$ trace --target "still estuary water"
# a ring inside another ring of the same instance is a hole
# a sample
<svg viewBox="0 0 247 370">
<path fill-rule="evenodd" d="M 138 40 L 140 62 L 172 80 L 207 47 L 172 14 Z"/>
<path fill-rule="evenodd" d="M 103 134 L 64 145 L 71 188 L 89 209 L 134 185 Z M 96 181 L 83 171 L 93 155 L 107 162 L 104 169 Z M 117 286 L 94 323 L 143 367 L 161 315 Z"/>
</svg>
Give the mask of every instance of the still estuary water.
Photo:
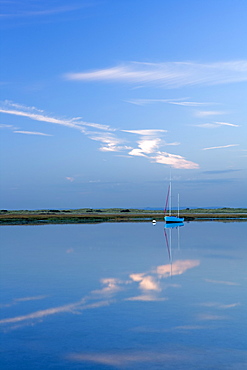
<svg viewBox="0 0 247 370">
<path fill-rule="evenodd" d="M 150 222 L 132 223 L 107 223 L 91 225 L 1 226 L 0 230 L 1 236 L 1 292 L 0 319 L 1 353 L 0 368 L 5 370 L 84 369 L 224 369 L 243 370 L 247 368 L 247 222 L 187 222 L 181 228 L 165 229 L 162 221 L 153 226 Z"/>
</svg>

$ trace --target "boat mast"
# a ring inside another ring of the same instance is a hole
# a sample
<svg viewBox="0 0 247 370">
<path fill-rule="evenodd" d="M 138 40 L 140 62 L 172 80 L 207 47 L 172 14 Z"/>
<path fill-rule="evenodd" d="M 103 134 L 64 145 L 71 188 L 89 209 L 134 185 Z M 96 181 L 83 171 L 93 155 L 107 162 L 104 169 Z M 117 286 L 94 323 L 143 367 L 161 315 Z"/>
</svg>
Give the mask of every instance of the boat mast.
<svg viewBox="0 0 247 370">
<path fill-rule="evenodd" d="M 172 204 L 172 192 L 171 177 L 171 170 L 170 173 L 170 197 L 169 200 L 170 200 L 169 204 L 170 202 L 169 206 L 170 210 L 169 208 L 169 216 L 171 216 Z"/>
<path fill-rule="evenodd" d="M 179 217 L 179 193 L 178 195 L 178 219 Z"/>
</svg>

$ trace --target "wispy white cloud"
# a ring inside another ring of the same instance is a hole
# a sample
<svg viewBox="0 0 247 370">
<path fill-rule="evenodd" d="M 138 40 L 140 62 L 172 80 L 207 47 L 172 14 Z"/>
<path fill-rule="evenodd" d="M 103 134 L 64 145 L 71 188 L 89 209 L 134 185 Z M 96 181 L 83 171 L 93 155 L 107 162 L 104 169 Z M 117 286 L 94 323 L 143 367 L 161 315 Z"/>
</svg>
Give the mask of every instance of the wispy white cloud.
<svg viewBox="0 0 247 370">
<path fill-rule="evenodd" d="M 179 142 L 169 142 L 171 143 L 165 142 L 165 146 L 176 146 L 182 144 Z"/>
<path fill-rule="evenodd" d="M 220 111 L 199 111 L 194 114 L 198 117 L 204 117 L 218 115 L 226 114 L 226 112 Z"/>
<path fill-rule="evenodd" d="M 194 325 L 183 325 L 181 326 L 177 326 L 170 329 L 164 330 L 167 331 L 183 331 L 200 330 L 205 329 L 205 327 L 204 326 Z"/>
<path fill-rule="evenodd" d="M 78 11 L 84 5 L 74 4 L 62 6 L 56 6 L 53 1 L 48 2 L 50 3 L 45 3 L 41 1 L 29 2 L 15 2 L 15 8 L 11 3 L 6 1 L 6 3 L 2 5 L 2 12 L 0 16 L 2 18 L 18 18 L 35 17 L 39 16 L 40 17 L 75 11 Z"/>
<path fill-rule="evenodd" d="M 130 100 L 126 100 L 127 103 L 131 103 L 131 104 L 143 106 L 148 104 L 157 103 L 170 103 L 171 101 L 171 99 L 132 99 Z"/>
<path fill-rule="evenodd" d="M 214 123 L 205 123 L 201 124 L 193 125 L 196 127 L 206 128 L 211 129 L 218 128 L 219 126 L 218 124 Z"/>
<path fill-rule="evenodd" d="M 141 140 L 136 143 L 138 143 L 139 149 L 134 149 L 128 153 L 130 154 L 128 155 L 135 155 L 137 154 L 134 154 L 139 152 L 142 156 L 144 153 L 147 154 L 154 153 L 159 147 L 161 143 L 161 139 L 157 138 L 153 139 Z"/>
<path fill-rule="evenodd" d="M 120 65 L 110 68 L 97 70 L 88 72 L 76 73 L 68 73 L 63 76 L 68 80 L 93 81 L 109 81 L 133 83 L 144 83 L 142 84 L 152 83 L 167 87 L 180 87 L 188 85 L 213 85 L 225 83 L 240 82 L 247 80 L 247 61 L 243 60 L 244 61 L 237 61 L 210 63 L 182 62 L 149 63 L 139 62 L 132 62 Z"/>
<path fill-rule="evenodd" d="M 166 133 L 167 131 L 168 130 L 158 129 L 142 129 L 138 130 L 121 130 L 122 132 L 126 132 L 140 135 L 145 136 L 152 137 L 158 134 Z"/>
<path fill-rule="evenodd" d="M 124 299 L 127 301 L 140 301 L 145 302 L 164 301 L 168 300 L 168 298 L 162 297 L 160 298 L 150 294 L 142 294 L 137 296 L 131 297 Z"/>
<path fill-rule="evenodd" d="M 53 123 L 58 124 L 65 126 L 71 127 L 73 128 L 82 129 L 82 128 L 76 125 L 71 121 L 67 120 L 59 119 L 43 115 L 43 114 L 27 112 L 18 110 L 0 108 L 0 112 L 2 113 L 19 116 L 30 118 L 30 119 L 38 121 Z"/>
<path fill-rule="evenodd" d="M 163 142 L 160 137 L 161 136 L 165 133 L 167 132 L 167 130 L 159 129 L 141 129 L 137 130 L 122 130 L 122 132 L 139 135 L 141 136 L 141 139 L 137 141 L 138 148 L 133 148 L 127 153 L 131 156 L 139 156 L 146 157 L 148 153 L 149 154 L 154 152 L 158 150 L 160 146 Z"/>
<path fill-rule="evenodd" d="M 128 152 L 127 156 L 130 157 L 136 156 L 145 157 L 152 162 L 159 163 L 177 168 L 190 169 L 199 167 L 197 164 L 187 160 L 182 156 L 160 151 L 161 147 L 166 146 L 173 146 L 181 144 L 176 142 L 167 143 L 163 138 L 164 134 L 167 133 L 167 130 L 161 129 L 140 129 L 118 130 L 107 125 L 86 122 L 82 121 L 80 117 L 68 118 L 57 118 L 45 113 L 45 112 L 34 107 L 28 107 L 8 101 L 4 101 L 0 106 L 0 112 L 3 113 L 16 116 L 25 117 L 35 121 L 50 123 L 59 125 L 78 130 L 92 140 L 97 141 L 101 143 L 99 150 L 105 152 Z M 15 128 L 15 133 L 34 135 L 50 136 L 50 135 L 40 132 L 22 130 Z M 138 135 L 141 137 L 134 141 L 129 137 L 124 137 L 124 134 Z M 14 131 L 14 127 L 10 126 L 10 130 Z"/>
<path fill-rule="evenodd" d="M 29 135 L 33 135 L 46 136 L 52 136 L 52 135 L 44 133 L 31 131 L 26 131 L 16 130 L 12 132 L 16 133 Z"/>
<path fill-rule="evenodd" d="M 124 143 L 124 140 L 117 137 L 116 136 L 116 135 L 108 133 L 90 133 L 87 135 L 91 138 L 90 139 L 101 142 L 103 144 L 100 148 L 101 151 L 108 152 L 116 152 L 121 151 L 125 149 L 130 149 L 130 147 L 122 145 L 119 145 Z"/>
<path fill-rule="evenodd" d="M 5 100 L 5 101 L 0 104 L 2 104 L 7 107 L 11 107 L 17 110 L 25 111 L 34 112 L 44 113 L 44 110 L 39 109 L 33 106 L 29 107 L 22 104 L 16 103 L 13 102 L 9 100 Z"/>
<path fill-rule="evenodd" d="M 215 122 L 215 124 L 220 125 L 226 126 L 239 127 L 239 125 L 225 122 Z"/>
<path fill-rule="evenodd" d="M 132 149 L 128 154 L 131 156 L 135 156 L 139 157 L 137 156 L 143 157 L 147 157 L 143 152 L 141 149 L 135 148 L 136 149 Z"/>
<path fill-rule="evenodd" d="M 208 150 L 217 149 L 221 149 L 225 148 L 238 146 L 240 144 L 230 144 L 228 145 L 221 146 L 211 147 L 201 149 L 203 150 Z"/>
<path fill-rule="evenodd" d="M 50 116 L 39 110 L 34 107 L 28 107 L 10 102 L 11 101 L 4 101 L 0 106 L 0 112 L 3 113 L 17 116 L 26 117 L 33 120 L 38 121 L 57 124 L 80 130 L 81 132 L 85 132 L 85 128 L 88 127 L 95 128 L 103 130 L 111 130 L 109 126 L 105 125 L 101 125 L 96 123 L 91 123 L 82 121 L 77 118 L 66 119 L 62 118 L 58 118 Z"/>
<path fill-rule="evenodd" d="M 16 130 L 17 128 L 15 126 L 7 124 L 0 124 L 0 129 L 5 129 Z"/>
<path fill-rule="evenodd" d="M 209 314 L 205 313 L 207 314 L 200 314 L 198 315 L 198 319 L 202 321 L 214 321 L 223 320 L 227 320 L 228 318 L 227 316 L 219 315 Z"/>
<path fill-rule="evenodd" d="M 165 143 L 159 138 L 154 138 L 152 139 L 144 139 L 137 141 L 138 147 L 139 148 L 132 149 L 128 154 L 132 156 L 147 156 L 147 154 L 156 153 L 158 152 L 158 150 L 162 144 L 165 145 L 177 145 L 181 144 L 176 142 L 172 143 Z"/>
<path fill-rule="evenodd" d="M 235 127 L 239 127 L 239 125 L 225 122 L 214 122 L 210 123 L 206 123 L 194 125 L 197 127 L 208 128 L 210 129 L 213 128 L 217 128 L 225 126 Z"/>
<path fill-rule="evenodd" d="M 32 301 L 37 300 L 42 300 L 48 297 L 47 295 L 39 295 L 37 296 L 32 296 L 17 298 L 13 301 L 20 302 Z"/>
<path fill-rule="evenodd" d="M 200 102 L 186 101 L 185 102 L 185 98 L 179 98 L 177 99 L 137 99 L 127 100 L 126 102 L 137 105 L 139 105 L 143 106 L 148 104 L 157 103 L 165 103 L 170 104 L 179 105 L 187 107 L 194 107 L 210 105 L 215 104 L 215 103 Z"/>
<path fill-rule="evenodd" d="M 152 364 L 157 363 L 161 366 L 168 363 L 168 367 L 171 367 L 170 364 L 174 365 L 175 358 L 179 365 L 180 364 L 184 363 L 185 356 L 177 351 L 176 354 L 163 350 L 162 352 L 146 350 L 147 351 L 130 351 L 126 350 L 123 352 L 119 352 L 119 353 L 115 351 L 111 353 L 108 352 L 104 353 L 72 353 L 66 357 L 68 360 L 78 362 L 87 362 L 101 366 L 117 368 L 126 368 L 124 369 L 133 368 L 147 368 L 148 363 Z"/>
<path fill-rule="evenodd" d="M 221 284 L 231 286 L 237 286 L 241 284 L 229 281 L 223 281 L 208 279 L 203 279 L 207 282 L 215 284 Z"/>
<path fill-rule="evenodd" d="M 170 104 L 179 105 L 187 107 L 193 107 L 204 106 L 214 104 L 212 103 L 196 102 L 192 102 L 188 101 L 189 102 L 184 101 L 182 102 L 178 102 L 172 101 L 174 102 L 170 102 Z"/>
<path fill-rule="evenodd" d="M 11 302 L 3 304 L 0 304 L 0 308 L 10 307 L 19 303 L 30 301 L 42 300 L 48 297 L 47 295 L 40 295 L 36 296 L 32 296 L 16 298 L 11 301 Z"/>
<path fill-rule="evenodd" d="M 48 136 L 54 136 L 52 135 L 40 132 L 32 131 L 28 131 L 20 130 L 16 127 L 12 125 L 4 124 L 0 124 L 0 129 L 8 129 L 15 133 L 22 134 L 31 135 Z"/>
<path fill-rule="evenodd" d="M 201 303 L 200 306 L 213 308 L 220 309 L 227 309 L 234 308 L 240 306 L 240 305 L 239 301 L 238 303 L 227 304 L 223 304 L 216 302 L 204 302 L 206 303 Z"/>
</svg>

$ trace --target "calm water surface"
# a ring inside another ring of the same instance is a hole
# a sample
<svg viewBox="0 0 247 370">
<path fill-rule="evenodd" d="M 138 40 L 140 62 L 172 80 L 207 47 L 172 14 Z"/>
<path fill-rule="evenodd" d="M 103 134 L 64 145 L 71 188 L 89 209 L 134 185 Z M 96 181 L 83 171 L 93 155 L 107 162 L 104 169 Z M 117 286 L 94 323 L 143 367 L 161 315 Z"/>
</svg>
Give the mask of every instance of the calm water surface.
<svg viewBox="0 0 247 370">
<path fill-rule="evenodd" d="M 1 297 L 0 313 L 1 356 L 0 369 L 103 369 L 232 369 L 241 370 L 247 368 L 247 321 L 246 308 L 247 300 L 246 248 L 247 222 L 191 222 L 178 229 L 164 229 L 164 223 L 157 223 L 155 227 L 150 223 L 108 223 L 93 225 L 2 226 L 0 230 L 1 236 Z"/>
</svg>

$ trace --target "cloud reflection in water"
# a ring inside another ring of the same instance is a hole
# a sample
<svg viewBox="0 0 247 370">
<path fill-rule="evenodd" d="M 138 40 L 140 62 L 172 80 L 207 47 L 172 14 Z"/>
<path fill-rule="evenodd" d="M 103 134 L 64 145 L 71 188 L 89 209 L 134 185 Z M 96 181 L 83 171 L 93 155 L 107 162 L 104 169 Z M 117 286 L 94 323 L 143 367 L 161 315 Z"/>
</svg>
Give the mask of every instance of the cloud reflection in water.
<svg viewBox="0 0 247 370">
<path fill-rule="evenodd" d="M 27 322 L 27 325 L 34 320 L 42 319 L 45 317 L 62 313 L 68 313 L 77 314 L 86 309 L 96 308 L 112 304 L 116 300 L 110 299 L 127 286 L 134 283 L 138 283 L 138 288 L 144 293 L 137 296 L 125 298 L 124 301 L 163 301 L 169 299 L 166 297 L 158 297 L 157 293 L 163 292 L 160 281 L 163 278 L 170 276 L 170 265 L 161 265 L 154 269 L 153 271 L 144 273 L 134 273 L 129 275 L 131 280 L 122 280 L 115 278 L 106 278 L 101 280 L 101 284 L 106 285 L 101 289 L 91 291 L 88 295 L 73 303 L 68 304 L 37 311 L 24 315 L 17 316 L 0 320 L 0 325 L 13 324 L 23 322 Z M 173 263 L 173 275 L 178 275 L 182 274 L 189 269 L 199 265 L 201 261 L 195 260 L 178 260 Z M 18 298 L 13 300 L 13 303 L 19 301 L 37 300 L 45 298 L 47 296 L 38 296 L 34 297 Z M 98 302 L 91 303 L 87 303 L 93 300 L 98 300 Z M 177 288 L 177 285 L 171 284 L 169 285 Z M 19 327 L 16 326 L 11 328 L 13 329 Z"/>
</svg>

